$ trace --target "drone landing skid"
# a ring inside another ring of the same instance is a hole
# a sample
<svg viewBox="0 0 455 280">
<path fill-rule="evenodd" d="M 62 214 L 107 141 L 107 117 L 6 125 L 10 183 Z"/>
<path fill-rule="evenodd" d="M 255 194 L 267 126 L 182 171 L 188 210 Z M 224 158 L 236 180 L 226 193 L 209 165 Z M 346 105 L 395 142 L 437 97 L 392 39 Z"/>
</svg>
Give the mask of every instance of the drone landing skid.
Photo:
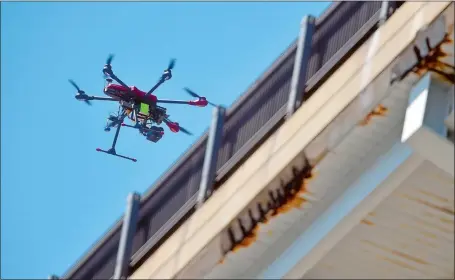
<svg viewBox="0 0 455 280">
<path fill-rule="evenodd" d="M 116 156 L 121 158 L 130 160 L 134 162 L 137 162 L 137 159 L 136 159 L 129 157 L 117 154 L 115 150 L 115 149 L 103 150 L 99 148 L 97 148 L 96 151 L 101 152 L 103 152 L 111 155 Z"/>
</svg>

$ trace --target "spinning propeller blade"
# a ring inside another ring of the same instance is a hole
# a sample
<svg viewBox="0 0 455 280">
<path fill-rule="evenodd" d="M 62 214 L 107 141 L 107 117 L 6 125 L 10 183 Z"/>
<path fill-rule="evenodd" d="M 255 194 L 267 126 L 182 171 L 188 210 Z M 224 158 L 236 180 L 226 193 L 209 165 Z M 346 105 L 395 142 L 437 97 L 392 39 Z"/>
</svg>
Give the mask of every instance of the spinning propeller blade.
<svg viewBox="0 0 455 280">
<path fill-rule="evenodd" d="M 106 61 L 106 65 L 110 65 L 115 55 L 113 54 L 109 54 L 109 55 Z"/>
<path fill-rule="evenodd" d="M 72 80 L 70 79 L 68 80 L 70 84 L 74 86 L 76 89 L 78 94 L 81 95 L 85 95 L 85 92 L 79 88 L 79 86 Z M 88 100 L 82 100 L 88 105 L 92 105 L 90 101 Z"/>
<path fill-rule="evenodd" d="M 109 54 L 107 59 L 106 62 L 103 72 L 103 75 L 104 79 L 110 78 L 109 77 L 109 72 L 105 71 L 106 70 L 110 70 L 111 72 L 111 63 L 114 57 L 114 54 Z"/>
<path fill-rule="evenodd" d="M 172 70 L 173 69 L 175 65 L 176 59 L 171 59 L 168 66 L 167 70 Z"/>
<path fill-rule="evenodd" d="M 187 91 L 187 93 L 194 97 L 198 98 L 202 97 L 200 96 L 193 91 L 188 88 L 184 88 L 185 91 Z"/>
<path fill-rule="evenodd" d="M 186 134 L 192 136 L 193 134 L 186 129 L 180 126 L 179 125 L 180 131 L 181 131 Z"/>
<path fill-rule="evenodd" d="M 183 89 L 190 95 L 196 98 L 202 98 L 202 97 L 190 89 L 186 87 Z M 215 107 L 217 107 L 217 105 L 211 102 L 207 101 L 208 103 L 209 104 Z"/>
<path fill-rule="evenodd" d="M 83 94 L 84 94 L 84 90 L 83 92 L 73 80 L 69 79 L 69 81 L 68 79 L 69 83 L 73 85 L 76 89 L 78 93 Z"/>
<path fill-rule="evenodd" d="M 178 124 L 179 130 L 180 131 L 188 135 L 192 136 L 193 134 L 188 130 Z M 167 123 L 171 123 L 175 124 L 177 123 L 173 122 L 167 118 L 164 118 L 164 122 Z"/>
</svg>

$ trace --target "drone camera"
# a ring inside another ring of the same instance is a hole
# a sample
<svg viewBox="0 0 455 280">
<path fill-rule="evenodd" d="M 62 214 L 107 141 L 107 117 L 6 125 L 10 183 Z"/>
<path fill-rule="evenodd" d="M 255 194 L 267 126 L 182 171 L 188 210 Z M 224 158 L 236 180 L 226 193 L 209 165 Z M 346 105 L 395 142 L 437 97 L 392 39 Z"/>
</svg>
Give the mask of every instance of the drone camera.
<svg viewBox="0 0 455 280">
<path fill-rule="evenodd" d="M 147 140 L 148 140 L 155 143 L 159 141 L 162 137 L 164 134 L 164 129 L 161 127 L 151 126 L 150 129 L 147 134 Z"/>
</svg>

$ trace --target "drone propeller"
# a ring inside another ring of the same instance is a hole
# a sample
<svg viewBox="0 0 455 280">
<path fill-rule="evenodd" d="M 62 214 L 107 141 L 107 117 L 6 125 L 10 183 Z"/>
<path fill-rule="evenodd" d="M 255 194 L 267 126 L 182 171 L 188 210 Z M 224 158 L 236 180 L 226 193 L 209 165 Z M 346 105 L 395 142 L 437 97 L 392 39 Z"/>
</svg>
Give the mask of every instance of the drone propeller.
<svg viewBox="0 0 455 280">
<path fill-rule="evenodd" d="M 179 125 L 180 131 L 181 131 L 186 134 L 192 136 L 193 134 L 191 132 L 184 128 L 180 126 Z"/>
<path fill-rule="evenodd" d="M 175 65 L 176 59 L 171 59 L 169 63 L 168 68 L 165 70 L 172 70 L 173 69 Z"/>
<path fill-rule="evenodd" d="M 173 122 L 167 118 L 163 118 L 165 119 L 163 121 L 169 126 L 171 124 L 178 126 L 179 130 L 180 131 L 186 134 L 192 136 L 190 135 L 194 135 L 192 133 L 183 127 L 181 126 L 177 123 Z"/>
<path fill-rule="evenodd" d="M 109 54 L 109 55 L 106 61 L 106 65 L 109 65 L 110 66 L 113 59 L 115 55 L 113 54 Z"/>
<path fill-rule="evenodd" d="M 69 79 L 68 81 L 74 86 L 79 94 L 84 94 L 86 93 L 79 88 L 79 87 L 73 80 Z"/>
<path fill-rule="evenodd" d="M 184 88 L 185 91 L 190 95 L 196 98 L 197 98 L 201 99 L 205 97 L 202 97 L 190 89 L 188 88 Z M 208 103 L 209 104 L 215 107 L 217 107 L 217 105 L 211 102 L 207 101 Z"/>
<path fill-rule="evenodd" d="M 84 91 L 79 88 L 79 86 L 72 80 L 70 79 L 68 80 L 70 84 L 71 84 L 76 88 L 78 95 L 83 96 L 85 96 L 86 95 Z M 91 105 L 91 102 L 88 100 L 83 100 L 87 105 Z"/>
<path fill-rule="evenodd" d="M 175 65 L 176 59 L 171 59 L 168 65 L 167 69 L 165 69 L 163 74 L 162 75 L 160 79 L 160 83 L 161 83 L 172 78 L 172 69 L 173 69 Z M 155 87 L 148 93 L 150 93 L 156 89 L 156 87 Z"/>
<path fill-rule="evenodd" d="M 104 79 L 106 79 L 110 78 L 110 73 L 112 70 L 111 64 L 114 57 L 114 54 L 109 54 L 105 65 L 103 69 L 103 75 Z"/>
</svg>

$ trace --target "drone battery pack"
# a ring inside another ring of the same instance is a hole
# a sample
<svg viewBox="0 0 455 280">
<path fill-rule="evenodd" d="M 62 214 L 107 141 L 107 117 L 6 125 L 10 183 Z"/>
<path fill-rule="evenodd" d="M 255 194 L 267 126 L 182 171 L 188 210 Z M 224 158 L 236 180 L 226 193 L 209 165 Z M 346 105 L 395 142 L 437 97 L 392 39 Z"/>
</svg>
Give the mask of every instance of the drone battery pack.
<svg viewBox="0 0 455 280">
<path fill-rule="evenodd" d="M 141 103 L 140 106 L 140 113 L 145 114 L 143 115 L 148 115 L 149 113 L 149 105 L 144 103 Z"/>
</svg>

